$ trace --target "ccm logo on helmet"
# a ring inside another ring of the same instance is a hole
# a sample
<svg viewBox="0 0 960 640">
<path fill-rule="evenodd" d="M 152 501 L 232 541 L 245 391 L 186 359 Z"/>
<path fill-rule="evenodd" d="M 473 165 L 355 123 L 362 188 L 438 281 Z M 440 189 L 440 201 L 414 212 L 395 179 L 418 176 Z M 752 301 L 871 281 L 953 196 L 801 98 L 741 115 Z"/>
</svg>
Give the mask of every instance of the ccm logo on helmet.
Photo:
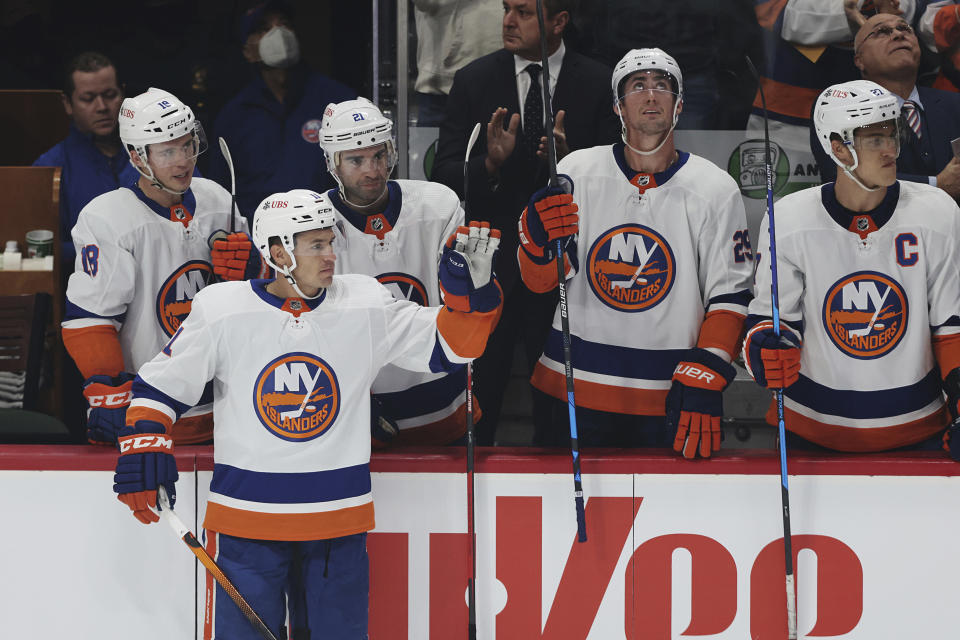
<svg viewBox="0 0 960 640">
<path fill-rule="evenodd" d="M 144 449 L 172 451 L 173 445 L 172 440 L 164 435 L 160 434 L 143 434 L 141 435 L 131 436 L 120 438 L 118 443 L 120 452 L 123 453 L 133 450 Z"/>
<path fill-rule="evenodd" d="M 179 120 L 168 125 L 167 126 L 166 128 L 169 129 L 177 127 L 183 124 L 188 119 L 184 118 Z"/>
<path fill-rule="evenodd" d="M 99 407 L 116 408 L 126 406 L 130 401 L 132 397 L 132 392 L 128 391 L 125 392 L 93 396 L 88 396 L 87 400 L 90 407 Z"/>
</svg>

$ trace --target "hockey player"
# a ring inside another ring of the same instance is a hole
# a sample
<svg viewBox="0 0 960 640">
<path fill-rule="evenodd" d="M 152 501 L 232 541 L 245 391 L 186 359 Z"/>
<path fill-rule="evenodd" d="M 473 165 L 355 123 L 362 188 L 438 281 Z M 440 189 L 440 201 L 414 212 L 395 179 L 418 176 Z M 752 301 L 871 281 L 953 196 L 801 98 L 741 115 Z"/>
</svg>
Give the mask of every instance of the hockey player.
<svg viewBox="0 0 960 640">
<path fill-rule="evenodd" d="M 376 278 L 398 298 L 411 300 L 427 307 L 441 304 L 438 282 L 438 260 L 446 239 L 465 219 L 456 194 L 446 186 L 431 182 L 388 179 L 396 161 L 392 121 L 384 117 L 378 108 L 365 97 L 326 106 L 319 139 L 330 172 L 340 186 L 327 194 L 336 210 L 344 241 L 338 252 L 337 273 L 362 273 Z M 381 371 L 373 385 L 374 410 L 399 430 L 391 444 L 448 444 L 461 438 L 465 432 L 466 372 L 464 366 L 450 373 L 412 372 L 390 364 Z M 391 438 L 391 434 L 374 415 L 373 434 L 379 444 Z M 475 419 L 479 419 L 479 410 L 475 402 Z"/>
<path fill-rule="evenodd" d="M 736 184 L 728 174 L 703 158 L 675 149 L 672 134 L 683 107 L 683 79 L 675 60 L 660 49 L 641 49 L 628 52 L 612 72 L 613 108 L 621 119 L 623 143 L 576 151 L 561 160 L 557 170 L 569 178 L 569 194 L 544 189 L 534 194 L 519 220 L 521 243 L 518 255 L 525 284 L 534 291 L 547 291 L 557 286 L 554 240 L 565 241 L 567 292 L 580 443 L 585 445 L 670 446 L 687 457 L 708 456 L 720 446 L 721 393 L 735 374 L 730 361 L 737 350 L 750 293 L 751 253 L 743 204 Z M 532 378 L 533 386 L 561 402 L 554 402 L 552 437 L 539 437 L 541 444 L 564 443 L 566 422 L 564 361 L 558 308 L 547 345 Z"/>
<path fill-rule="evenodd" d="M 193 176 L 197 156 L 207 148 L 203 130 L 190 108 L 168 92 L 153 88 L 122 102 L 119 119 L 119 135 L 132 164 L 140 174 L 136 182 L 97 197 L 83 209 L 72 232 L 77 254 L 76 267 L 68 282 L 66 316 L 62 326 L 64 344 L 85 379 L 84 395 L 88 403 L 88 440 L 93 443 L 114 445 L 128 405 L 133 374 L 142 364 L 152 358 L 174 334 L 190 310 L 192 297 L 212 279 L 210 237 L 229 228 L 231 195 L 214 182 Z M 212 432 L 210 396 L 208 392 L 174 426 L 173 437 L 179 443 L 208 441 Z M 246 222 L 237 215 L 236 225 L 246 229 Z"/>
<path fill-rule="evenodd" d="M 370 475 L 369 390 L 380 368 L 392 363 L 420 372 L 456 369 L 481 354 L 503 297 L 491 270 L 499 235 L 478 223 L 459 228 L 444 251 L 439 274 L 446 307 L 429 307 L 394 298 L 387 288 L 365 274 L 335 275 L 334 241 L 339 243 L 334 211 L 326 196 L 299 190 L 270 196 L 256 210 L 252 237 L 263 256 L 282 278 L 222 283 L 205 288 L 195 298 L 191 314 L 157 357 L 140 368 L 120 445 L 114 489 L 142 523 L 155 521 L 156 490 L 163 485 L 171 495 L 178 475 L 167 430 L 183 411 L 198 401 L 205 385 L 215 379 L 215 465 L 205 517 L 208 550 L 269 628 L 276 631 L 285 620 L 283 595 L 296 557 L 300 561 L 308 619 L 318 625 L 312 636 L 349 640 L 367 638 L 368 572 L 365 532 L 375 527 Z M 211 631 L 217 638 L 254 639 L 260 637 L 218 585 Z"/>
<path fill-rule="evenodd" d="M 896 162 L 900 145 L 898 98 L 873 82 L 860 80 L 833 85 L 820 94 L 813 113 L 818 141 L 838 167 L 836 182 L 786 196 L 776 206 L 776 246 L 781 338 L 775 337 L 772 320 L 770 252 L 759 250 L 755 289 L 756 297 L 750 305 L 743 356 L 757 383 L 770 388 L 784 388 L 784 413 L 789 445 L 851 451 L 875 451 L 907 446 L 935 448 L 948 421 L 941 392 L 942 383 L 954 416 L 960 393 L 960 261 L 960 209 L 946 193 L 928 185 L 896 180 Z M 768 221 L 763 219 L 760 246 L 769 246 Z M 766 420 L 776 425 L 776 408 L 772 406 Z"/>
</svg>

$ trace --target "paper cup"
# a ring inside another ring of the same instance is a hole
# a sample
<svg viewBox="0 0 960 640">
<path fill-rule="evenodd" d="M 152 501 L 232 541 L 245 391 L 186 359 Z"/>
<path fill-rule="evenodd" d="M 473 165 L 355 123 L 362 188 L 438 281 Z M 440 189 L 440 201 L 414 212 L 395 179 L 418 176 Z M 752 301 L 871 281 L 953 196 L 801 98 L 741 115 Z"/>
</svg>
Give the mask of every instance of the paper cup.
<svg viewBox="0 0 960 640">
<path fill-rule="evenodd" d="M 34 230 L 26 233 L 27 256 L 31 258 L 49 256 L 53 255 L 53 241 L 54 235 L 52 231 L 48 230 Z"/>
</svg>

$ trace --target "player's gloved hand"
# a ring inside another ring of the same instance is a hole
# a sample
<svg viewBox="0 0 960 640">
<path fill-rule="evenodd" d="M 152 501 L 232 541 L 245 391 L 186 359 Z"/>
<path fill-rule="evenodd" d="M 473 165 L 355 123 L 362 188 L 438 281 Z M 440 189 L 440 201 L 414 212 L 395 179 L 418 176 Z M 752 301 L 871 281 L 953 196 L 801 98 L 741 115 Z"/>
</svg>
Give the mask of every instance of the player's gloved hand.
<svg viewBox="0 0 960 640">
<path fill-rule="evenodd" d="M 127 372 L 122 372 L 116 376 L 98 375 L 92 376 L 83 383 L 83 394 L 89 406 L 87 414 L 87 439 L 92 444 L 112 446 L 116 444 L 118 433 L 125 426 L 126 411 L 132 397 L 132 382 L 136 376 Z"/>
<path fill-rule="evenodd" d="M 943 435 L 943 447 L 955 461 L 960 462 L 960 367 L 952 369 L 943 382 L 943 387 L 947 397 L 947 405 L 952 421 Z"/>
<path fill-rule="evenodd" d="M 461 226 L 448 239 L 441 255 L 439 266 L 439 278 L 445 306 L 455 311 L 466 312 L 478 311 L 487 312 L 496 309 L 501 299 L 501 292 L 493 272 L 493 262 L 499 247 L 500 239 L 500 230 L 490 228 L 489 223 L 474 221 L 468 226 Z"/>
<path fill-rule="evenodd" d="M 118 495 L 118 499 L 129 507 L 136 518 L 145 524 L 158 521 L 159 517 L 150 507 L 160 508 L 157 501 L 157 488 L 162 485 L 166 490 L 172 507 L 176 500 L 175 486 L 178 476 L 173 450 L 173 442 L 160 423 L 147 420 L 139 420 L 134 427 L 125 426 L 120 432 L 118 443 L 120 454 L 117 462 L 113 489 Z"/>
<path fill-rule="evenodd" d="M 237 232 L 213 241 L 211 251 L 211 257 L 215 274 L 225 281 L 235 281 L 261 277 L 265 277 L 265 268 L 259 252 L 254 247 L 250 237 L 244 232 Z"/>
<path fill-rule="evenodd" d="M 800 367 L 801 350 L 793 335 L 785 331 L 778 337 L 771 326 L 767 328 L 751 331 L 743 350 L 745 362 L 756 382 L 761 386 L 772 389 L 787 388 L 798 380 Z"/>
<path fill-rule="evenodd" d="M 723 413 L 722 392 L 736 375 L 734 367 L 706 349 L 696 348 L 690 350 L 687 360 L 680 362 L 674 372 L 672 385 L 666 400 L 666 421 L 668 430 L 677 429 L 673 449 L 687 458 L 708 457 L 720 447 L 722 437 L 721 422 Z"/>
<path fill-rule="evenodd" d="M 553 245 L 556 239 L 565 239 L 564 246 L 578 231 L 578 205 L 572 201 L 573 183 L 567 175 L 558 175 L 562 185 L 558 187 L 547 186 L 537 191 L 532 195 L 519 220 L 518 228 L 521 245 L 529 255 L 536 258 L 554 256 Z"/>
<path fill-rule="evenodd" d="M 399 432 L 399 429 L 395 421 L 384 413 L 383 405 L 379 399 L 371 395 L 370 401 L 371 401 L 370 413 L 371 419 L 371 436 L 377 444 L 386 445 L 396 437 Z"/>
</svg>

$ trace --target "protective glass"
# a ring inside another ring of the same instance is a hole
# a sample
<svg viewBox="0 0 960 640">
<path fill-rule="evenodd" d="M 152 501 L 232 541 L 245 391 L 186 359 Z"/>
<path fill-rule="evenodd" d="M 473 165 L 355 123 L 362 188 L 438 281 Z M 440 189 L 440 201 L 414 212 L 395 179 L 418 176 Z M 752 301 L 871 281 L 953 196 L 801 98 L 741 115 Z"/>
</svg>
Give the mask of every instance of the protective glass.
<svg viewBox="0 0 960 640">
<path fill-rule="evenodd" d="M 670 98 L 671 103 L 679 98 L 679 94 L 675 91 L 673 79 L 665 73 L 656 71 L 647 71 L 634 74 L 626 79 L 621 88 L 621 100 L 627 99 L 630 95 L 638 93 L 651 95 L 658 100 Z"/>
<path fill-rule="evenodd" d="M 383 148 L 376 152 L 371 152 L 371 148 L 360 149 L 356 151 L 343 151 L 337 153 L 336 164 L 339 171 L 348 173 L 373 171 L 384 172 L 389 176 L 396 162 L 396 154 L 391 143 L 383 143 Z"/>
<path fill-rule="evenodd" d="M 194 161 L 202 153 L 207 149 L 207 140 L 202 125 L 196 121 L 192 133 L 169 142 L 151 144 L 147 146 L 148 159 L 151 164 L 158 168 L 165 168 Z"/>
<path fill-rule="evenodd" d="M 333 227 L 328 230 L 333 231 L 333 235 L 327 234 L 311 234 L 312 237 L 308 239 L 299 233 L 294 236 L 294 247 L 293 254 L 298 257 L 308 257 L 330 255 L 334 253 L 341 237 L 336 227 Z"/>
<path fill-rule="evenodd" d="M 898 157 L 901 145 L 901 133 L 902 129 L 898 121 L 890 121 L 878 126 L 874 125 L 867 128 L 859 128 L 854 131 L 853 145 L 858 151 L 879 152 L 893 151 Z"/>
</svg>

